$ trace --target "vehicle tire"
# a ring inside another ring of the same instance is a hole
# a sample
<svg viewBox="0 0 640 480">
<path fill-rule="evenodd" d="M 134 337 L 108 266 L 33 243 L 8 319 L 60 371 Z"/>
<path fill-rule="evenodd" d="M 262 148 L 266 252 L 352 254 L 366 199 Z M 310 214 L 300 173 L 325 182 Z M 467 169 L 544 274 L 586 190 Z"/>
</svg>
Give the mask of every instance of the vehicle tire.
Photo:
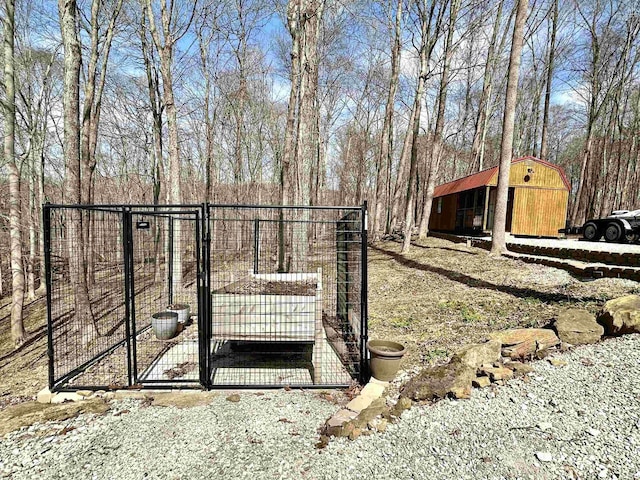
<svg viewBox="0 0 640 480">
<path fill-rule="evenodd" d="M 626 232 L 624 235 L 624 239 L 626 243 L 633 244 L 637 242 L 639 240 L 640 236 L 639 234 L 631 232 Z"/>
<path fill-rule="evenodd" d="M 587 222 L 583 228 L 583 236 L 585 240 L 592 241 L 599 241 L 602 236 L 602 232 L 598 228 L 597 224 L 594 222 Z"/>
<path fill-rule="evenodd" d="M 614 222 L 612 222 L 607 225 L 604 235 L 606 241 L 610 243 L 614 243 L 619 242 L 623 239 L 623 231 L 619 224 Z"/>
</svg>

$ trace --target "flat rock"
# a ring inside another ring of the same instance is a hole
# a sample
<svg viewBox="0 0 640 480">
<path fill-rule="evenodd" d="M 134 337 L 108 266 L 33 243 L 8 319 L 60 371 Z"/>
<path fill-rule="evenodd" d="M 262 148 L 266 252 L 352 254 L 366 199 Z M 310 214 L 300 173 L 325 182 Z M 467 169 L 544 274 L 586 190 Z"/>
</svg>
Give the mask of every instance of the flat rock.
<svg viewBox="0 0 640 480">
<path fill-rule="evenodd" d="M 471 391 L 471 386 L 472 382 L 475 377 L 475 369 L 463 362 L 455 360 L 453 360 L 447 364 L 424 369 L 418 375 L 407 382 L 402 388 L 402 395 L 416 401 L 441 399 L 451 395 L 457 398 L 469 398 Z"/>
<path fill-rule="evenodd" d="M 374 400 L 370 405 L 359 413 L 356 418 L 353 419 L 351 423 L 353 423 L 355 428 L 362 429 L 366 428 L 367 424 L 380 415 L 387 409 L 386 402 L 385 398 L 379 398 Z"/>
<path fill-rule="evenodd" d="M 325 424 L 329 427 L 339 427 L 352 420 L 357 416 L 357 413 L 351 411 L 347 409 L 341 409 L 329 419 Z"/>
<path fill-rule="evenodd" d="M 76 402 L 84 399 L 79 395 L 75 392 L 57 392 L 51 399 L 51 403 L 58 404 L 68 402 Z"/>
<path fill-rule="evenodd" d="M 405 410 L 409 410 L 412 406 L 412 400 L 402 395 L 392 409 L 391 414 L 394 416 L 399 418 Z"/>
<path fill-rule="evenodd" d="M 370 406 L 374 399 L 369 396 L 358 395 L 349 402 L 346 406 L 346 408 L 354 412 L 359 413 L 363 410 Z"/>
<path fill-rule="evenodd" d="M 377 423 L 376 428 L 376 430 L 381 433 L 383 433 L 385 432 L 388 425 L 388 421 L 386 419 L 382 419 Z"/>
<path fill-rule="evenodd" d="M 485 367 L 480 370 L 485 373 L 490 377 L 492 381 L 504 380 L 508 380 L 513 378 L 513 371 L 507 368 L 501 367 Z"/>
<path fill-rule="evenodd" d="M 45 404 L 51 403 L 52 398 L 55 394 L 50 391 L 48 387 L 46 387 L 37 393 L 36 399 L 38 403 L 42 403 Z"/>
<path fill-rule="evenodd" d="M 573 345 L 581 345 L 594 343 L 598 342 L 604 333 L 604 329 L 601 325 L 597 323 L 595 316 L 586 310 L 582 309 L 571 308 L 561 311 L 553 325 L 561 341 Z"/>
<path fill-rule="evenodd" d="M 517 375 L 524 375 L 530 373 L 534 371 L 533 367 L 531 365 L 516 361 L 504 362 L 504 367 L 509 369 L 513 371 Z"/>
<path fill-rule="evenodd" d="M 7 433 L 18 429 L 24 426 L 29 426 L 38 423 L 53 422 L 57 422 L 71 418 L 84 413 L 102 414 L 109 410 L 108 404 L 98 399 L 93 400 L 87 400 L 80 402 L 73 402 L 57 404 L 46 404 L 35 402 L 26 402 L 15 405 L 10 405 L 0 411 L 0 437 Z"/>
<path fill-rule="evenodd" d="M 547 329 L 534 328 L 530 329 L 512 329 L 493 333 L 489 335 L 489 339 L 499 341 L 503 347 L 502 354 L 513 359 L 524 358 L 534 354 L 540 350 L 544 350 L 548 348 L 559 344 L 560 340 L 553 330 Z"/>
<path fill-rule="evenodd" d="M 491 383 L 490 377 L 482 375 L 484 376 L 479 376 L 475 379 L 474 379 L 472 383 L 474 387 L 479 388 L 483 388 L 489 386 Z"/>
<path fill-rule="evenodd" d="M 617 336 L 630 333 L 640 333 L 640 296 L 636 295 L 629 295 L 608 301 L 607 300 L 598 316 L 598 321 L 604 328 L 605 334 L 613 336 Z"/>
<path fill-rule="evenodd" d="M 547 359 L 551 365 L 558 367 L 566 366 L 568 364 L 567 361 L 555 358 L 554 358 Z"/>
<path fill-rule="evenodd" d="M 502 346 L 500 342 L 495 340 L 491 340 L 481 344 L 471 344 L 464 347 L 454 354 L 454 358 L 459 360 L 473 368 L 477 368 L 484 364 L 494 362 L 500 359 Z"/>
<path fill-rule="evenodd" d="M 226 399 L 227 401 L 235 403 L 240 402 L 240 398 L 241 399 L 239 394 L 232 394 L 226 397 Z"/>
<path fill-rule="evenodd" d="M 551 462 L 553 459 L 551 453 L 547 452 L 536 452 L 536 454 L 535 454 L 539 461 L 544 462 Z"/>
</svg>

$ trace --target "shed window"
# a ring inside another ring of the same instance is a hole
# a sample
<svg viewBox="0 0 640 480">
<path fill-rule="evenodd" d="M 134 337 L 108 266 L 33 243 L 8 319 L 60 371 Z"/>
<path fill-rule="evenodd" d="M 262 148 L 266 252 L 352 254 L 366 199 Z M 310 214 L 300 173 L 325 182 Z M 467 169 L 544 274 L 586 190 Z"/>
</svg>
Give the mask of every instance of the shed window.
<svg viewBox="0 0 640 480">
<path fill-rule="evenodd" d="M 439 197 L 437 200 L 437 213 L 440 214 L 442 213 L 442 197 Z"/>
</svg>

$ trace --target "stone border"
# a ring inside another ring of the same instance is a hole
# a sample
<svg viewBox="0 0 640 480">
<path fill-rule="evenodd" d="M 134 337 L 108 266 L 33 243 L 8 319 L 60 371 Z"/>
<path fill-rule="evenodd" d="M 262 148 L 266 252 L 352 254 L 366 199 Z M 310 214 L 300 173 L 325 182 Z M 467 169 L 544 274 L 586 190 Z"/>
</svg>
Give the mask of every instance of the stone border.
<svg viewBox="0 0 640 480">
<path fill-rule="evenodd" d="M 361 435 L 367 426 L 375 428 L 379 431 L 386 429 L 387 420 L 383 419 L 378 422 L 373 422 L 383 411 L 386 407 L 386 401 L 381 398 L 389 382 L 381 381 L 372 377 L 369 381 L 356 397 L 355 397 L 344 407 L 327 420 L 323 429 L 323 435 L 328 436 L 339 436 L 348 437 L 354 439 Z"/>
<path fill-rule="evenodd" d="M 552 328 L 518 328 L 493 332 L 485 343 L 467 345 L 454 354 L 448 363 L 423 369 L 401 387 L 399 399 L 393 408 L 387 407 L 386 398 L 381 398 L 388 383 L 378 381 L 374 377 L 352 401 L 325 422 L 318 448 L 325 446 L 331 436 L 346 437 L 352 440 L 362 435 L 385 431 L 388 422 L 397 420 L 404 410 L 411 408 L 413 402 L 434 402 L 449 397 L 461 399 L 470 398 L 472 387 L 483 388 L 493 384 L 503 385 L 514 377 L 524 377 L 533 371 L 533 367 L 524 362 L 546 358 L 554 367 L 562 367 L 568 363 L 564 360 L 550 357 L 553 353 L 568 351 L 572 346 L 569 341 L 579 345 L 599 342 L 604 336 L 618 336 L 628 333 L 640 333 L 640 295 L 629 295 L 605 302 L 597 317 L 582 309 L 566 309 L 555 321 Z"/>
<path fill-rule="evenodd" d="M 77 402 L 86 400 L 99 398 L 107 401 L 111 400 L 134 399 L 144 400 L 150 398 L 180 394 L 181 395 L 194 395 L 200 393 L 213 393 L 208 391 L 193 389 L 151 390 L 152 389 L 138 390 L 110 390 L 112 391 L 98 390 L 94 391 L 90 390 L 52 392 L 46 387 L 37 393 L 36 400 L 38 403 L 49 404 L 58 404 L 68 402 Z"/>
<path fill-rule="evenodd" d="M 578 276 L 597 278 L 621 278 L 640 281 L 640 255 L 629 253 L 608 252 L 567 248 L 546 247 L 508 243 L 509 252 L 504 256 L 530 263 L 534 263 L 565 270 Z M 488 240 L 437 232 L 429 232 L 430 236 L 457 243 L 465 243 L 470 247 L 475 247 L 490 250 L 492 243 Z"/>
</svg>

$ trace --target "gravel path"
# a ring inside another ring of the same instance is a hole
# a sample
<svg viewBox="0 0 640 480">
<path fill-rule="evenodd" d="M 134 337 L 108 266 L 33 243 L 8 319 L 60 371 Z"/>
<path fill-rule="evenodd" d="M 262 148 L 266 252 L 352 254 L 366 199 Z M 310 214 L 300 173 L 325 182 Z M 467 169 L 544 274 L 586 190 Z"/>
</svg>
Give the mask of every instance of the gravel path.
<svg viewBox="0 0 640 480">
<path fill-rule="evenodd" d="M 260 394 L 241 392 L 240 403 L 228 402 L 223 395 L 215 397 L 210 405 L 179 410 L 173 407 L 143 407 L 135 400 L 113 402 L 113 410 L 103 417 L 83 417 L 60 423 L 39 425 L 8 434 L 0 443 L 0 476 L 15 478 L 102 478 L 269 479 L 273 478 L 348 479 L 471 479 L 640 478 L 640 335 L 632 335 L 577 349 L 561 356 L 569 365 L 555 368 L 545 361 L 537 362 L 529 381 L 515 380 L 502 387 L 475 390 L 470 401 L 444 401 L 432 406 L 416 407 L 405 413 L 400 423 L 388 426 L 387 432 L 353 440 L 333 440 L 324 450 L 315 450 L 316 429 L 338 408 L 313 392 L 267 392 Z M 55 434 L 66 427 L 65 435 Z"/>
</svg>

